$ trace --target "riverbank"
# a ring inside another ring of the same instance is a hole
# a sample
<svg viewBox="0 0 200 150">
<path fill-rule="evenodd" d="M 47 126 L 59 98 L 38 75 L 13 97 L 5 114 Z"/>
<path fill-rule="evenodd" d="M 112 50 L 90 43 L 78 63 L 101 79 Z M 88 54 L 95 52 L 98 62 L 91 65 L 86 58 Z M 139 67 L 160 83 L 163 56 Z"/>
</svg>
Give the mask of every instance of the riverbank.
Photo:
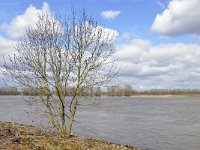
<svg viewBox="0 0 200 150">
<path fill-rule="evenodd" d="M 196 98 L 200 97 L 200 95 L 144 95 L 140 94 L 142 95 L 133 95 L 128 97 L 148 97 L 146 98 L 151 97 L 162 97 L 160 98 L 165 97 L 172 97 L 173 99 L 173 97 L 177 98 L 175 97 L 180 98 Z"/>
<path fill-rule="evenodd" d="M 100 150 L 140 150 L 142 149 L 132 147 L 125 145 L 116 144 L 101 140 L 96 140 L 83 137 L 79 137 L 73 136 L 72 138 L 68 139 L 61 135 L 59 135 L 55 132 L 50 131 L 46 129 L 42 129 L 31 126 L 29 126 L 21 124 L 0 121 L 0 149 L 11 150 L 26 150 L 30 149 L 47 150 Z"/>
</svg>

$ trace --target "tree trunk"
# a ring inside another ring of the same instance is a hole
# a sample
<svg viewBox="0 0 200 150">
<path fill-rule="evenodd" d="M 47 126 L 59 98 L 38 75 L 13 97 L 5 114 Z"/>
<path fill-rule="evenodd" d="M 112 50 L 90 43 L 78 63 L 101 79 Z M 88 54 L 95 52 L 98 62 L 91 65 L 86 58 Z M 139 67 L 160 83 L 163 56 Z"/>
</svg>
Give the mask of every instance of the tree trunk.
<svg viewBox="0 0 200 150">
<path fill-rule="evenodd" d="M 65 118 L 65 106 L 63 104 L 62 109 L 62 118 L 61 116 L 62 120 L 62 133 L 65 135 L 67 135 L 66 123 Z"/>
<path fill-rule="evenodd" d="M 71 132 L 74 119 L 77 107 L 78 102 L 78 98 L 77 96 L 74 104 L 73 109 L 70 114 L 68 125 L 67 136 L 67 138 L 70 138 L 71 136 Z"/>
</svg>

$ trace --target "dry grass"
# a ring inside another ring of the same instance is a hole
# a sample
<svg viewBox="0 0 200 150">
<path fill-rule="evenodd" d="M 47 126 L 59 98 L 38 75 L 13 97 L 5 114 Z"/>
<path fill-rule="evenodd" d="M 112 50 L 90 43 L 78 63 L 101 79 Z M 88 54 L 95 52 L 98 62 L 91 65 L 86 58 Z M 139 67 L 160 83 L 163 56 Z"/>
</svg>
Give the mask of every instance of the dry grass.
<svg viewBox="0 0 200 150">
<path fill-rule="evenodd" d="M 56 134 L 55 132 L 51 132 L 47 130 L 43 129 L 36 128 L 32 126 L 28 126 L 20 124 L 13 123 L 7 122 L 1 122 L 0 120 L 0 149 L 3 150 L 27 150 L 31 149 L 36 150 L 141 150 L 138 148 L 136 148 L 112 143 L 100 140 L 88 139 L 89 138 L 79 137 L 75 137 L 75 136 L 67 140 L 64 136 Z"/>
</svg>

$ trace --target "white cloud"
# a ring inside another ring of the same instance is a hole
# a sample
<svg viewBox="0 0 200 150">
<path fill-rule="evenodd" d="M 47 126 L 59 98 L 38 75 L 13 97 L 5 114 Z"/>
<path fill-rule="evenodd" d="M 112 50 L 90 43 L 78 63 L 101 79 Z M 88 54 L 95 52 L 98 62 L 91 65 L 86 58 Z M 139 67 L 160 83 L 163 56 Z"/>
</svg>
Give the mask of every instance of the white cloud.
<svg viewBox="0 0 200 150">
<path fill-rule="evenodd" d="M 110 28 L 106 28 L 102 26 L 98 26 L 98 28 L 97 26 L 98 30 L 102 30 L 106 37 L 105 38 L 111 39 L 115 40 L 119 34 L 118 33 L 116 30 Z M 106 36 L 109 35 L 109 37 Z"/>
<path fill-rule="evenodd" d="M 8 36 L 12 38 L 13 39 L 18 39 L 24 33 L 26 28 L 30 26 L 34 26 L 34 25 L 38 20 L 38 15 L 44 13 L 49 13 L 49 7 L 47 3 L 43 3 L 43 5 L 41 9 L 38 9 L 31 5 L 28 7 L 24 13 L 24 14 L 16 16 L 16 17 L 12 19 L 12 20 L 9 24 L 7 23 L 2 23 L 4 24 L 0 25 L 0 29 L 6 32 Z"/>
<path fill-rule="evenodd" d="M 160 8 L 165 9 L 165 4 L 158 0 L 156 2 L 156 3 Z"/>
<path fill-rule="evenodd" d="M 107 40 L 111 41 L 109 40 L 113 41 L 117 38 L 118 34 L 119 33 L 115 30 L 110 28 L 106 28 L 106 27 L 100 25 L 98 26 L 93 26 L 93 24 L 92 24 L 87 21 L 85 22 L 84 23 L 84 29 L 85 27 L 91 30 L 93 32 L 87 32 L 87 34 L 83 36 L 89 37 L 87 36 L 93 35 L 91 36 L 96 37 L 96 40 Z M 80 26 L 79 27 L 77 26 L 75 27 L 76 33 L 77 31 Z M 101 37 L 97 36 L 97 34 L 98 36 L 100 32 L 101 34 L 102 32 Z M 89 34 L 91 35 L 86 35 Z"/>
<path fill-rule="evenodd" d="M 124 44 L 118 47 L 114 57 L 120 58 L 117 64 L 120 68 L 119 77 L 117 82 L 120 84 L 131 84 L 139 89 L 144 88 L 148 89 L 149 88 L 200 88 L 200 86 L 196 81 L 200 82 L 200 60 L 199 62 L 200 54 L 200 45 L 196 44 L 186 44 L 182 43 L 166 44 L 161 44 L 156 46 L 152 46 L 150 41 L 138 39 L 128 43 Z"/>
<path fill-rule="evenodd" d="M 128 44 L 124 44 L 119 46 L 118 48 L 117 46 L 117 50 L 115 54 L 114 53 L 114 57 L 120 58 L 118 59 L 121 61 L 126 61 L 133 62 L 137 63 L 135 62 L 140 62 L 143 54 L 146 50 L 149 50 L 150 46 L 150 42 L 145 40 L 137 39 L 135 39 L 132 43 Z"/>
<path fill-rule="evenodd" d="M 0 36 L 0 51 L 1 49 L 0 54 L 1 52 L 1 51 L 10 49 L 10 48 L 15 42 L 11 40 L 8 40 Z"/>
<path fill-rule="evenodd" d="M 103 11 L 101 14 L 102 17 L 106 19 L 113 19 L 119 16 L 121 12 L 120 11 L 116 11 L 111 10 L 107 11 Z"/>
<path fill-rule="evenodd" d="M 0 68 L 4 62 L 3 56 L 4 57 L 6 61 L 8 59 L 8 55 L 11 55 L 16 54 L 16 49 L 15 51 L 14 47 L 17 43 L 19 37 L 22 36 L 25 31 L 26 28 L 31 25 L 34 26 L 38 20 L 38 15 L 44 13 L 50 13 L 48 4 L 47 3 L 43 3 L 43 5 L 41 9 L 37 9 L 33 6 L 31 5 L 25 10 L 24 14 L 16 16 L 15 19 L 14 17 L 10 23 L 6 23 L 0 24 L 0 29 L 7 34 L 10 38 L 6 38 L 0 35 Z"/>
<path fill-rule="evenodd" d="M 3 57 L 6 59 L 8 55 L 13 54 L 15 52 L 14 47 L 14 46 L 16 43 L 16 42 L 12 40 L 8 40 L 0 36 L 0 68 L 1 66 L 2 65 L 4 61 Z"/>
<path fill-rule="evenodd" d="M 171 0 L 169 4 L 167 9 L 164 10 L 162 14 L 157 14 L 157 15 L 151 28 L 153 32 L 154 31 L 157 32 L 164 36 L 175 36 L 183 34 L 200 34 L 200 18 L 200 11 L 199 7 L 200 5 L 200 1 L 198 0 Z"/>
<path fill-rule="evenodd" d="M 139 28 L 138 27 L 134 27 L 129 30 L 124 32 L 121 37 L 123 41 L 124 39 L 125 41 L 126 42 L 131 41 L 133 39 L 141 37 L 140 36 Z"/>
</svg>

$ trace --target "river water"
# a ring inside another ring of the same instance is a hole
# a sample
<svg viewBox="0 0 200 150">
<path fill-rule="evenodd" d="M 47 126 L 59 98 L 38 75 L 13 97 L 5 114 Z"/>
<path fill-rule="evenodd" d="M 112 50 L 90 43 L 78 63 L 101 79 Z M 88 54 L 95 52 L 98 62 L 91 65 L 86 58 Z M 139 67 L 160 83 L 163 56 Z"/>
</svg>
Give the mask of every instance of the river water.
<svg viewBox="0 0 200 150">
<path fill-rule="evenodd" d="M 76 120 L 80 123 L 75 123 L 73 130 L 73 134 L 96 138 L 103 139 L 117 143 L 126 144 L 139 147 L 150 150 L 200 150 L 200 98 L 184 97 L 144 97 L 104 97 L 97 103 L 80 107 L 76 115 Z M 29 111 L 24 100 L 24 97 L 18 96 L 0 96 L 0 120 L 7 121 L 11 121 L 15 122 L 35 125 L 39 125 L 40 121 L 43 120 L 42 117 L 32 114 L 27 114 L 26 111 Z"/>
</svg>

